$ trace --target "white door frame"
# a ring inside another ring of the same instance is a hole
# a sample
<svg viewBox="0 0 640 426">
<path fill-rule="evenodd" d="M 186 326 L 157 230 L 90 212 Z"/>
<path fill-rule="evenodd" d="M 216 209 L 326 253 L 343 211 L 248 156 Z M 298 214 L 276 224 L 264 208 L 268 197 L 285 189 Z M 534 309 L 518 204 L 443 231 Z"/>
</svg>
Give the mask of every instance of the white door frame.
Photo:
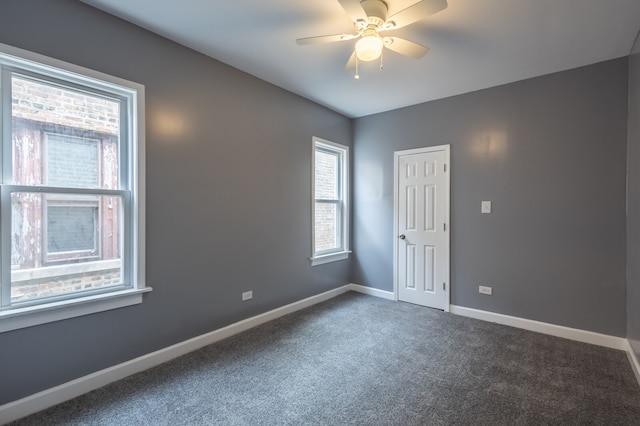
<svg viewBox="0 0 640 426">
<path fill-rule="evenodd" d="M 399 236 L 398 223 L 399 219 L 398 214 L 399 190 L 398 167 L 400 157 L 405 155 L 418 154 L 439 151 L 444 151 L 446 168 L 445 179 L 445 212 L 444 216 L 445 236 L 445 248 L 444 252 L 445 264 L 445 278 L 446 290 L 445 288 L 446 299 L 444 311 L 449 313 L 451 304 L 450 295 L 450 290 L 451 286 L 450 277 L 450 181 L 451 170 L 450 151 L 450 144 L 413 149 L 397 151 L 394 152 L 394 205 L 393 209 L 394 213 L 394 230 L 393 235 L 394 239 L 393 248 L 393 264 L 394 300 L 398 301 L 398 254 Z"/>
</svg>

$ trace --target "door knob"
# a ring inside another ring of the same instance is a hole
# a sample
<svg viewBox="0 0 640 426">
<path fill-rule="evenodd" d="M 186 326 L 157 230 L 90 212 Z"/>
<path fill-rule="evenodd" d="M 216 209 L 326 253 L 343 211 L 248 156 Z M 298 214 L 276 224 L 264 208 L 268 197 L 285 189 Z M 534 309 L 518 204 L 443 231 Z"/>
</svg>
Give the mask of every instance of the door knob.
<svg viewBox="0 0 640 426">
<path fill-rule="evenodd" d="M 407 237 L 403 234 L 402 234 L 397 238 L 399 238 L 403 240 Z"/>
</svg>

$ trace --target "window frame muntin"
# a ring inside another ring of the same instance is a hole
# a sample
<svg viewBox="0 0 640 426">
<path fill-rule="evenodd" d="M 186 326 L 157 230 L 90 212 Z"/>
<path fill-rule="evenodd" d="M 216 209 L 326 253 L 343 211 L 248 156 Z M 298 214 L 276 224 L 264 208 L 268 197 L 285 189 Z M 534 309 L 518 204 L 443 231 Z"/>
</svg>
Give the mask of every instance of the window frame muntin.
<svg viewBox="0 0 640 426">
<path fill-rule="evenodd" d="M 310 259 L 312 266 L 347 259 L 350 252 L 349 244 L 349 147 L 314 136 L 312 140 L 311 183 L 311 231 L 311 255 Z M 315 167 L 317 150 L 332 154 L 337 154 L 338 158 L 338 191 L 339 199 L 316 199 L 316 172 Z M 316 231 L 315 227 L 316 223 L 316 216 L 315 211 L 316 203 L 321 203 L 336 204 L 337 208 L 336 221 L 340 234 L 338 238 L 340 243 L 338 248 L 326 250 L 316 251 Z"/>
<path fill-rule="evenodd" d="M 130 253 L 123 260 L 123 269 L 129 270 L 131 288 L 102 295 L 73 298 L 59 302 L 20 309 L 0 310 L 0 333 L 7 331 L 141 303 L 143 294 L 152 290 L 145 282 L 145 101 L 145 89 L 143 85 L 46 56 L 0 43 L 0 119 L 2 123 L 11 123 L 11 95 L 4 92 L 11 88 L 11 69 L 18 69 L 21 73 L 33 71 L 37 74 L 45 72 L 48 77 L 61 79 L 67 85 L 76 84 L 82 87 L 92 87 L 91 93 L 95 94 L 94 90 L 104 90 L 112 96 L 118 95 L 129 104 L 128 112 L 120 108 L 120 129 L 128 141 L 126 149 L 126 164 L 120 168 L 120 189 L 126 181 L 129 193 L 123 200 L 123 253 Z M 11 162 L 11 144 L 3 141 L 11 141 L 11 127 L 3 124 L 0 130 L 0 176 L 5 200 L 9 196 L 7 184 L 12 183 L 11 168 L 4 167 L 7 161 Z M 11 220 L 5 220 L 0 223 L 0 234 L 11 235 Z M 11 238 L 1 238 L 0 247 L 4 253 L 10 253 Z M 0 295 L 5 301 L 8 291 L 10 299 L 10 285 L 0 285 Z M 0 264 L 0 275 L 4 283 L 11 269 Z M 5 215 L 12 207 L 3 201 L 1 215 Z M 105 190 L 92 190 L 94 194 Z"/>
</svg>

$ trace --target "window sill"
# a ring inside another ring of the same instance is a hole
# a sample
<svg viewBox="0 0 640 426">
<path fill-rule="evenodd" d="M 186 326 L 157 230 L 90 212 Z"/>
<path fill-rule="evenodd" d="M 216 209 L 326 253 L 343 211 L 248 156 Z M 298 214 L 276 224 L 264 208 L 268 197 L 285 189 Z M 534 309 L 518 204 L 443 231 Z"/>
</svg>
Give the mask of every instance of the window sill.
<svg viewBox="0 0 640 426">
<path fill-rule="evenodd" d="M 71 318 L 142 303 L 142 297 L 144 293 L 152 291 L 152 287 L 146 287 L 141 289 L 125 290 L 117 292 L 103 294 L 33 306 L 9 310 L 0 312 L 0 333 L 8 331 Z"/>
<path fill-rule="evenodd" d="M 352 251 L 341 251 L 343 252 L 332 253 L 330 254 L 313 257 L 310 258 L 311 266 L 321 265 L 324 264 L 348 259 L 349 255 Z"/>
</svg>

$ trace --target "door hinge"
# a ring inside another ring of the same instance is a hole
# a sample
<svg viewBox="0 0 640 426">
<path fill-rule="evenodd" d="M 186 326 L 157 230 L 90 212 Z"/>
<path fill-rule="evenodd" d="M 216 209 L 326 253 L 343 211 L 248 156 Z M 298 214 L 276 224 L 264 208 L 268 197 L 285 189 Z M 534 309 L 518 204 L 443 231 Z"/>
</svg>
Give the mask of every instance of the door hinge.
<svg viewBox="0 0 640 426">
<path fill-rule="evenodd" d="M 443 291 L 446 291 L 446 283 L 443 282 Z"/>
<path fill-rule="evenodd" d="M 447 165 L 445 162 L 444 167 L 444 172 L 447 172 Z"/>
<path fill-rule="evenodd" d="M 443 229 L 446 233 L 446 223 L 443 223 Z"/>
</svg>

